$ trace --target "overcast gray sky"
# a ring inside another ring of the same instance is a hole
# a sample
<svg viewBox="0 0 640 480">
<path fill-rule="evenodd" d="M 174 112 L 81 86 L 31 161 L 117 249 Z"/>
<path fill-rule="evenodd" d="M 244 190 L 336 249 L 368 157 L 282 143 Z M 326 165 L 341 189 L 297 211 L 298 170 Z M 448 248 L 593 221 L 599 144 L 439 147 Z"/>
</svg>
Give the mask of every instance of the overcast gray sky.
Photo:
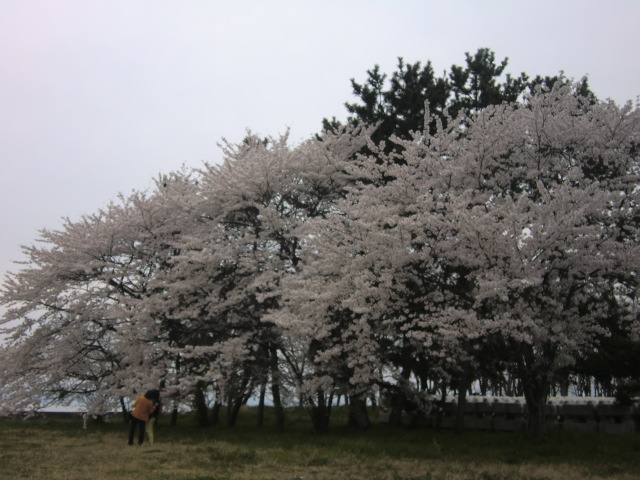
<svg viewBox="0 0 640 480">
<path fill-rule="evenodd" d="M 492 48 L 499 60 L 509 56 L 508 72 L 553 75 L 561 71 L 576 79 L 588 74 L 592 88 L 600 98 L 611 98 L 621 104 L 640 95 L 639 31 L 640 0 L 421 0 L 254 1 L 156 0 L 0 0 L 0 253 L 0 275 L 17 269 L 12 261 L 21 259 L 20 244 L 33 244 L 40 228 L 58 228 L 62 217 L 77 219 L 84 213 L 93 213 L 121 193 L 147 189 L 158 173 L 220 160 L 221 154 L 217 144 L 223 136 L 233 142 L 241 140 L 247 128 L 261 135 L 278 135 L 290 127 L 292 139 L 297 142 L 320 130 L 322 117 L 346 118 L 343 102 L 352 100 L 349 78 L 366 79 L 366 70 L 378 63 L 384 72 L 393 72 L 398 55 L 411 62 L 431 60 L 439 75 L 453 64 L 464 64 L 465 52 L 473 53 L 480 47 Z"/>
</svg>

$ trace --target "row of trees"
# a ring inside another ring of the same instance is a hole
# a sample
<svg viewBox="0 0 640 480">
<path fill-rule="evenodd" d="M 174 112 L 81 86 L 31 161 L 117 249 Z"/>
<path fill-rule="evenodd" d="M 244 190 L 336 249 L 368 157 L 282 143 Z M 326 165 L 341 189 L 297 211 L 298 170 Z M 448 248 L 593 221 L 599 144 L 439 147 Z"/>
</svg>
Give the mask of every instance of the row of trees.
<svg viewBox="0 0 640 480">
<path fill-rule="evenodd" d="M 291 147 L 285 137 L 262 140 L 250 134 L 238 145 L 224 144 L 224 162 L 162 176 L 151 193 L 136 192 L 79 221 L 67 221 L 59 231 L 42 230 L 41 245 L 26 247 L 27 264 L 6 280 L 0 301 L 8 308 L 3 320 L 7 339 L 0 352 L 0 408 L 17 412 L 51 401 L 82 401 L 92 413 L 106 412 L 136 391 L 157 385 L 176 403 L 191 401 L 205 422 L 210 396 L 227 405 L 227 422 L 233 423 L 241 405 L 252 396 L 270 396 L 279 429 L 284 425 L 283 405 L 292 398 L 308 407 L 315 429 L 326 431 L 335 395 L 348 396 L 354 423 L 367 424 L 365 398 L 380 395 L 387 397 L 395 417 L 455 388 L 463 396 L 476 379 L 489 390 L 514 377 L 529 406 L 529 434 L 541 434 L 544 404 L 553 387 L 570 383 L 571 375 L 616 344 L 623 358 L 640 334 L 638 311 L 638 142 L 640 134 L 640 109 L 581 95 L 584 86 L 561 79 L 550 89 L 541 84 L 519 102 L 503 103 L 452 116 L 443 111 L 425 118 L 422 131 L 376 143 L 369 128 L 335 129 Z"/>
</svg>

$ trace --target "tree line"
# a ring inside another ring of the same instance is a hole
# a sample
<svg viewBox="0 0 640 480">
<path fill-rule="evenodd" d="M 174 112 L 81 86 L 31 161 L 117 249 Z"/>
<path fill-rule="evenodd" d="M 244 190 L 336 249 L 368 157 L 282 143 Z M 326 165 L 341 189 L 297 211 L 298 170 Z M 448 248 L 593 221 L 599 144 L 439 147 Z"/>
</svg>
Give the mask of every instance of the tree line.
<svg viewBox="0 0 640 480">
<path fill-rule="evenodd" d="M 325 120 L 323 132 L 293 146 L 285 135 L 266 139 L 250 134 L 239 144 L 222 143 L 223 162 L 161 175 L 152 190 L 123 196 L 97 212 L 41 233 L 39 244 L 23 247 L 28 260 L 21 270 L 6 277 L 0 300 L 8 309 L 2 320 L 6 340 L 0 351 L 0 409 L 21 412 L 48 402 L 81 401 L 90 412 L 103 413 L 124 404 L 133 392 L 159 386 L 176 407 L 190 403 L 204 425 L 226 404 L 227 424 L 233 424 L 241 407 L 251 396 L 274 405 L 276 428 L 284 428 L 284 407 L 295 402 L 307 407 L 315 430 L 326 431 L 336 397 L 347 398 L 353 424 L 367 426 L 367 398 L 382 399 L 392 409 L 392 421 L 407 411 L 418 414 L 440 397 L 457 391 L 461 406 L 473 385 L 483 393 L 524 395 L 529 410 L 528 431 L 533 437 L 542 434 L 545 400 L 555 391 L 592 391 L 584 382 L 596 382 L 605 394 L 623 393 L 638 381 L 638 195 L 640 110 L 630 103 L 622 106 L 595 98 L 584 81 L 574 82 L 562 77 L 530 80 L 523 74 L 500 82 L 507 60 L 496 66 L 493 53 L 483 48 L 474 56 L 467 54 L 467 68 L 453 66 L 448 80 L 429 77 L 432 67 L 399 63 L 388 90 L 377 68 L 371 69 L 367 86 L 352 82 L 360 103 L 347 105 L 352 115 L 345 125 Z M 440 104 L 435 96 L 448 93 Z"/>
</svg>

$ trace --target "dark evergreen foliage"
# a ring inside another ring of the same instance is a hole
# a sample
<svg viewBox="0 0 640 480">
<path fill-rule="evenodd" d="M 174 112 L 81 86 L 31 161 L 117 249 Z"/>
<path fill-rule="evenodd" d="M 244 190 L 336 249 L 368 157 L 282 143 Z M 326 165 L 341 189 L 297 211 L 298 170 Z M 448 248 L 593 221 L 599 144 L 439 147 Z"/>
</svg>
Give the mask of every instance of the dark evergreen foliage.
<svg viewBox="0 0 640 480">
<path fill-rule="evenodd" d="M 435 118 L 430 125 L 431 132 L 435 131 L 435 125 L 438 120 L 446 122 L 447 114 L 454 118 L 461 114 L 468 115 L 491 105 L 518 101 L 526 91 L 532 91 L 539 85 L 550 88 L 561 77 L 536 75 L 532 80 L 525 72 L 515 76 L 506 72 L 508 57 L 497 63 L 495 53 L 488 48 L 479 48 L 475 54 L 466 53 L 465 66 L 452 65 L 449 72 L 444 71 L 442 76 L 436 75 L 431 62 L 405 63 L 403 58 L 399 57 L 396 71 L 389 75 L 381 71 L 378 65 L 367 71 L 367 78 L 362 84 L 351 78 L 353 94 L 358 99 L 354 103 L 346 102 L 345 106 L 350 115 L 347 119 L 348 125 L 379 125 L 371 139 L 377 144 L 384 141 L 387 153 L 396 147 L 390 140 L 393 136 L 408 140 L 412 132 L 421 130 L 424 126 L 426 105 Z M 322 131 L 337 131 L 343 126 L 335 116 L 330 119 L 325 118 L 322 122 Z M 576 94 L 595 98 L 585 77 L 581 82 L 582 87 Z"/>
</svg>

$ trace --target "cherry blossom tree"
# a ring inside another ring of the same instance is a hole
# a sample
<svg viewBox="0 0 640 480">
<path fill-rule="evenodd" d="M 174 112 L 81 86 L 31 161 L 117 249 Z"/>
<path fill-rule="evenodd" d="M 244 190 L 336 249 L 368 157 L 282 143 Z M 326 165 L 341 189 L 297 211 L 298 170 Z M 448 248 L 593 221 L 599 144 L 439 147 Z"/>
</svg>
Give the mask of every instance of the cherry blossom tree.
<svg viewBox="0 0 640 480">
<path fill-rule="evenodd" d="M 487 109 L 475 119 L 476 125 L 465 138 L 474 156 L 470 172 L 477 181 L 466 209 L 474 223 L 468 223 L 456 247 L 476 252 L 480 267 L 475 277 L 477 306 L 482 306 L 489 328 L 505 337 L 519 370 L 529 411 L 529 434 L 540 435 L 544 419 L 544 409 L 550 386 L 564 368 L 572 366 L 580 355 L 593 348 L 601 335 L 607 333 L 606 326 L 612 302 L 622 305 L 637 288 L 638 256 L 636 213 L 638 198 L 638 163 L 636 148 L 640 128 L 640 112 L 629 105 L 619 107 L 611 102 L 592 103 L 574 93 L 570 85 L 557 84 L 552 90 L 528 97 L 525 108 L 498 111 Z M 501 145 L 486 132 L 505 132 L 506 123 L 516 127 L 512 140 Z M 628 325 L 637 322 L 637 310 L 629 309 L 619 319 Z"/>
<path fill-rule="evenodd" d="M 189 188 L 193 185 L 180 172 L 159 180 L 159 189 L 151 195 L 135 193 L 92 215 L 87 215 L 75 222 L 67 220 L 61 229 L 56 231 L 42 230 L 41 237 L 42 246 L 24 247 L 27 258 L 26 267 L 6 279 L 1 301 L 10 307 L 3 319 L 4 325 L 10 325 L 5 353 L 12 361 L 4 362 L 3 381 L 21 383 L 24 388 L 15 388 L 4 403 L 6 407 L 20 411 L 30 405 L 37 407 L 43 400 L 81 401 L 92 412 L 102 413 L 113 407 L 114 399 L 122 398 L 142 389 L 158 385 L 173 368 L 161 347 L 164 336 L 159 320 L 150 316 L 147 301 L 154 293 L 149 280 L 165 267 L 175 253 L 170 240 L 180 231 L 183 214 L 176 207 L 179 197 L 173 193 L 168 201 L 167 185 L 180 183 Z M 182 199 L 197 197 L 192 193 Z"/>
<path fill-rule="evenodd" d="M 173 258 L 166 276 L 156 278 L 163 292 L 158 299 L 163 305 L 155 310 L 176 318 L 188 319 L 190 332 L 197 331 L 203 343 L 178 346 L 182 356 L 202 360 L 199 381 L 216 386 L 228 399 L 228 422 L 233 423 L 239 408 L 258 386 L 262 389 L 269 378 L 278 429 L 283 425 L 283 389 L 287 379 L 295 377 L 285 367 L 294 368 L 293 356 L 288 350 L 298 348 L 283 336 L 280 326 L 266 318 L 267 311 L 277 316 L 280 308 L 281 278 L 298 273 L 300 253 L 305 248 L 304 241 L 293 232 L 310 218 L 329 214 L 332 205 L 341 195 L 349 179 L 344 166 L 363 143 L 363 133 L 343 132 L 309 140 L 295 147 L 289 147 L 287 135 L 265 141 L 251 134 L 239 145 L 224 144 L 225 159 L 220 165 L 206 165 L 200 172 L 196 221 L 179 246 L 180 254 Z"/>
<path fill-rule="evenodd" d="M 359 179 L 345 200 L 336 205 L 334 215 L 308 223 L 304 228 L 308 232 L 310 247 L 304 260 L 309 264 L 286 290 L 290 306 L 305 328 L 309 343 L 316 345 L 317 381 L 324 382 L 326 389 L 337 381 L 354 399 L 366 397 L 381 388 L 391 394 L 395 414 L 399 417 L 403 410 L 422 410 L 428 389 L 428 373 L 442 377 L 455 362 L 450 358 L 463 331 L 476 332 L 469 323 L 468 300 L 457 290 L 463 290 L 462 281 L 453 269 L 445 267 L 435 249 L 448 238 L 431 209 L 419 210 L 418 205 L 438 169 L 421 161 L 397 162 L 394 154 L 387 156 L 371 144 L 368 149 L 378 152 L 377 156 L 362 159 L 351 168 L 352 177 Z"/>
<path fill-rule="evenodd" d="M 628 329 L 637 328 L 637 277 L 638 267 L 637 222 L 638 170 L 637 147 L 640 113 L 630 105 L 620 107 L 611 102 L 596 102 L 574 93 L 580 86 L 560 81 L 550 91 L 539 90 L 522 105 L 490 106 L 468 118 L 457 118 L 431 136 L 428 131 L 416 133 L 410 141 L 396 140 L 403 147 L 400 160 L 392 153 L 362 160 L 357 176 L 363 180 L 351 197 L 337 207 L 341 213 L 318 229 L 317 238 L 326 237 L 326 242 L 317 246 L 316 262 L 335 272 L 336 295 L 330 299 L 354 314 L 349 322 L 364 321 L 377 334 L 358 358 L 365 358 L 369 351 L 379 351 L 385 337 L 409 358 L 431 362 L 440 354 L 444 370 L 466 370 L 478 362 L 474 353 L 490 335 L 503 338 L 520 375 L 529 409 L 529 434 L 541 434 L 546 400 L 553 380 L 607 333 L 606 323 L 613 301 Z M 418 368 L 409 362 L 396 364 L 402 378 L 418 374 Z M 391 369 L 388 355 L 382 355 Z M 319 314 L 315 325 L 322 325 Z"/>
</svg>

